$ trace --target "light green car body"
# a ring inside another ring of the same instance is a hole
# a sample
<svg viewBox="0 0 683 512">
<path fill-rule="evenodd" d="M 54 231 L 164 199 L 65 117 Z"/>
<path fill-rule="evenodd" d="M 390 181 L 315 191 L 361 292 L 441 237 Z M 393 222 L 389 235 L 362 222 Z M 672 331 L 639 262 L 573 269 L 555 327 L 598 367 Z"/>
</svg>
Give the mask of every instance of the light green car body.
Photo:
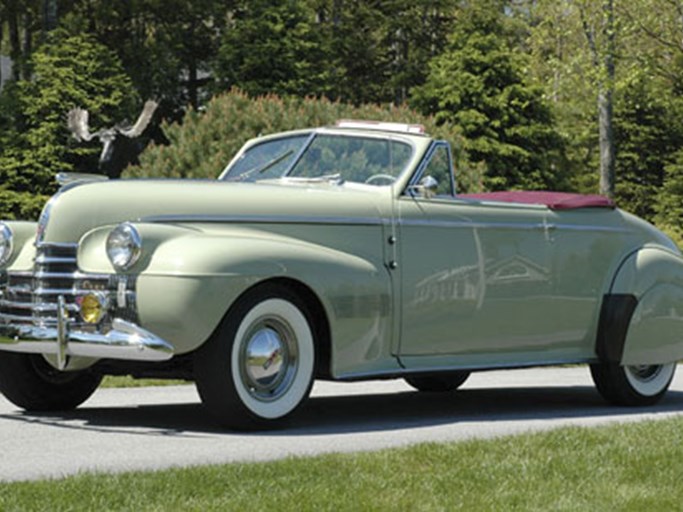
<svg viewBox="0 0 683 512">
<path fill-rule="evenodd" d="M 329 335 L 318 341 L 326 358 L 319 377 L 345 380 L 396 376 L 445 370 L 470 370 L 606 360 L 627 365 L 663 364 L 683 359 L 683 258 L 674 244 L 653 226 L 616 208 L 553 209 L 540 204 L 517 204 L 414 192 L 413 176 L 435 141 L 423 135 L 400 134 L 415 150 L 404 172 L 392 185 L 378 186 L 351 183 L 268 180 L 257 182 L 125 180 L 76 184 L 63 188 L 51 201 L 41 226 L 40 243 L 78 244 L 77 261 L 79 275 L 117 275 L 105 251 L 108 233 L 122 222 L 129 221 L 137 228 L 143 241 L 141 258 L 123 274 L 135 281 L 134 298 L 138 326 L 172 346 L 164 359 L 194 352 L 209 340 L 228 310 L 252 287 L 272 279 L 293 286 L 315 305 L 316 321 L 325 325 Z M 14 235 L 12 256 L 2 270 L 4 274 L 34 272 L 37 223 L 7 222 Z M 97 363 L 97 350 L 89 356 L 71 357 L 64 369 L 79 369 Z M 18 334 L 0 339 L 2 350 L 27 351 Z M 624 316 L 610 312 L 611 297 L 619 304 L 625 296 L 633 306 Z"/>
</svg>

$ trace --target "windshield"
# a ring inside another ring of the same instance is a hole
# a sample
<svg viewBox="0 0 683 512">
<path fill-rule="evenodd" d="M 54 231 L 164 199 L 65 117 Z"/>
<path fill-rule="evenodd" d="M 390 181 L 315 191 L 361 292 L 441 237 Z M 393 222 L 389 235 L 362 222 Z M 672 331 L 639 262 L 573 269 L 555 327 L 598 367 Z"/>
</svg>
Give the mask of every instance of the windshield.
<svg viewBox="0 0 683 512">
<path fill-rule="evenodd" d="M 223 179 L 227 181 L 254 181 L 281 177 L 291 165 L 294 159 L 311 135 L 305 134 L 267 141 L 253 146 L 243 153 L 239 159 L 229 169 Z"/>
<path fill-rule="evenodd" d="M 266 141 L 249 148 L 227 172 L 223 179 L 230 181 L 253 181 L 283 177 L 290 179 L 311 181 L 334 180 L 341 183 L 346 181 L 376 185 L 389 185 L 399 176 L 409 162 L 413 152 L 412 146 L 405 142 L 386 137 L 318 133 L 312 140 L 310 134 L 299 135 Z"/>
<path fill-rule="evenodd" d="M 392 139 L 356 136 L 318 134 L 306 149 L 287 176 L 289 178 L 318 178 L 333 177 L 339 180 L 377 185 L 391 184 L 402 171 L 412 155 L 412 148 L 409 144 Z"/>
</svg>

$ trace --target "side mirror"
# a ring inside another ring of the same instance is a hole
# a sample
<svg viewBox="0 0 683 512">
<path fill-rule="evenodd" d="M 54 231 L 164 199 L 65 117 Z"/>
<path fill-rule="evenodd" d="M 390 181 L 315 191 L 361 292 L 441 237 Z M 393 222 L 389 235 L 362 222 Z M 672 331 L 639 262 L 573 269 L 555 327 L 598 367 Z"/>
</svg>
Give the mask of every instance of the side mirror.
<svg viewBox="0 0 683 512">
<path fill-rule="evenodd" d="M 423 177 L 420 183 L 423 195 L 426 197 L 431 197 L 436 194 L 438 187 L 439 183 L 435 178 L 430 175 L 426 175 L 428 176 Z"/>
<path fill-rule="evenodd" d="M 422 178 L 418 184 L 410 187 L 409 191 L 413 196 L 418 195 L 424 198 L 430 198 L 436 195 L 439 183 L 435 178 L 430 175 L 427 175 Z"/>
</svg>

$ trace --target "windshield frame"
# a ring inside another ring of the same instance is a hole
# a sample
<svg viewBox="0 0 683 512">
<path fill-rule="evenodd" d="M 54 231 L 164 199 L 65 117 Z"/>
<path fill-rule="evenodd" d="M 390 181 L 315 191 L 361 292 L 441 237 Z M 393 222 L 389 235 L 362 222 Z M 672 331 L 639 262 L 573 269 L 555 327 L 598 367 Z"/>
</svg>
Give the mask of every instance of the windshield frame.
<svg viewBox="0 0 683 512">
<path fill-rule="evenodd" d="M 239 179 L 229 180 L 229 173 L 245 153 L 261 144 L 277 140 L 309 134 L 304 142 L 288 166 L 277 179 L 297 179 L 291 174 L 316 138 L 321 135 L 368 139 L 374 139 L 384 141 L 402 143 L 410 147 L 410 154 L 402 168 L 396 175 L 393 182 L 385 184 L 369 184 L 354 181 L 349 183 L 371 186 L 374 188 L 395 186 L 411 168 L 410 164 L 414 159 L 418 149 L 412 138 L 399 133 L 374 131 L 353 131 L 345 129 L 325 128 L 311 129 L 274 134 L 263 138 L 254 139 L 246 144 L 226 167 L 218 179 L 222 181 L 233 182 L 239 182 Z M 273 177 L 250 182 L 268 181 L 272 183 Z M 313 177 L 310 182 L 321 182 Z M 344 180 L 340 180 L 339 184 L 344 183 Z"/>
</svg>

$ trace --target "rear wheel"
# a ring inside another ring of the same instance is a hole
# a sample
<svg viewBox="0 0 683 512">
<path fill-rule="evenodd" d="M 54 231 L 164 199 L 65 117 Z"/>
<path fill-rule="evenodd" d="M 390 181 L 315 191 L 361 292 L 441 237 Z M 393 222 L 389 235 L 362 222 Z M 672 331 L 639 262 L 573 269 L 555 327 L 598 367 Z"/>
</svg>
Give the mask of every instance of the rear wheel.
<svg viewBox="0 0 683 512">
<path fill-rule="evenodd" d="M 313 382 L 315 359 L 313 322 L 304 302 L 293 292 L 284 286 L 267 284 L 246 293 L 229 311 L 211 340 L 199 350 L 195 358 L 195 380 L 203 403 L 214 417 L 222 424 L 230 428 L 245 429 L 271 428 L 278 426 L 293 413 L 308 396 Z"/>
<path fill-rule="evenodd" d="M 3 352 L 0 356 L 0 391 L 9 400 L 16 405 L 28 411 L 57 411 L 74 409 L 90 397 L 101 383 L 102 376 L 88 370 L 72 371 L 59 371 L 52 366 L 40 355 Z"/>
<path fill-rule="evenodd" d="M 471 372 L 463 371 L 450 372 L 424 376 L 414 376 L 406 377 L 405 380 L 409 385 L 421 392 L 444 392 L 453 391 L 460 387 L 465 382 L 469 376 Z"/>
<path fill-rule="evenodd" d="M 590 366 L 591 374 L 597 389 L 606 400 L 616 405 L 631 406 L 642 406 L 655 404 L 662 398 L 668 389 L 675 373 L 676 363 L 671 363 L 659 365 L 640 365 L 622 366 L 612 363 L 598 363 Z"/>
</svg>

